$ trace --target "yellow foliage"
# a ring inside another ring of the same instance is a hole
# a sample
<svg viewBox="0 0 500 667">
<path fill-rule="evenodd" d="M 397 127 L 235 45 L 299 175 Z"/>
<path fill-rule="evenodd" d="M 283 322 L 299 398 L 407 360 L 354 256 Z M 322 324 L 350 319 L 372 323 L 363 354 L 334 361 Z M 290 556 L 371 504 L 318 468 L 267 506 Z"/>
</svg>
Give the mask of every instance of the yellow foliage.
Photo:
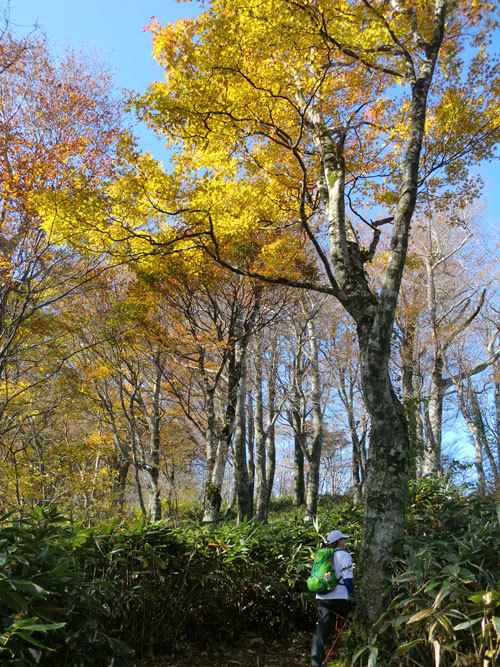
<svg viewBox="0 0 500 667">
<path fill-rule="evenodd" d="M 429 0 L 399 0 L 389 3 L 368 3 L 356 0 L 213 0 L 198 17 L 165 24 L 155 18 L 149 28 L 153 38 L 153 55 L 165 72 L 164 80 L 153 83 L 145 94 L 131 101 L 138 114 L 174 151 L 170 173 L 149 155 L 140 155 L 130 137 L 122 139 L 118 162 L 121 174 L 92 196 L 70 196 L 65 192 L 37 194 L 35 200 L 45 219 L 45 228 L 56 239 L 70 243 L 87 252 L 106 251 L 121 259 L 133 258 L 146 270 L 200 278 L 208 269 L 203 253 L 219 254 L 230 264 L 292 279 L 311 274 L 314 270 L 304 229 L 306 223 L 321 240 L 328 234 L 320 184 L 327 172 L 319 146 L 321 136 L 333 137 L 353 205 L 393 212 L 401 192 L 411 113 L 411 86 L 426 67 L 426 44 L 434 37 L 434 3 Z M 480 45 L 496 25 L 497 16 L 493 3 L 459 0 L 448 5 L 446 32 L 428 102 L 427 131 L 422 154 L 422 178 L 428 198 L 447 204 L 451 192 L 461 204 L 476 196 L 479 184 L 470 178 L 470 168 L 480 159 L 491 157 L 500 134 L 500 78 L 498 62 Z M 149 253 L 170 257 L 171 267 L 161 268 L 159 259 L 143 259 Z M 468 68 L 464 68 L 463 51 L 474 46 Z"/>
</svg>

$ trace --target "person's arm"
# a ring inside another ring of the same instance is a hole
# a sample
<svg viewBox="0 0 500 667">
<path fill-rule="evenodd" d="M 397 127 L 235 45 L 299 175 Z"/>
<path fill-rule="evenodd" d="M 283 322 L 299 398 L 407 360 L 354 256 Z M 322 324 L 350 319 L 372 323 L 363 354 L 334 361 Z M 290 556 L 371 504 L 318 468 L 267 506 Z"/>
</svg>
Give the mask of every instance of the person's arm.
<svg viewBox="0 0 500 667">
<path fill-rule="evenodd" d="M 351 578 L 345 578 L 344 577 L 343 582 L 348 592 L 349 596 L 355 595 L 354 594 L 354 588 L 353 579 Z"/>
<path fill-rule="evenodd" d="M 352 559 L 349 553 L 344 551 L 342 554 L 342 567 L 341 565 L 342 578 L 341 582 L 346 588 L 349 596 L 353 596 L 355 591 L 354 592 L 353 576 L 354 574 L 352 566 Z"/>
</svg>

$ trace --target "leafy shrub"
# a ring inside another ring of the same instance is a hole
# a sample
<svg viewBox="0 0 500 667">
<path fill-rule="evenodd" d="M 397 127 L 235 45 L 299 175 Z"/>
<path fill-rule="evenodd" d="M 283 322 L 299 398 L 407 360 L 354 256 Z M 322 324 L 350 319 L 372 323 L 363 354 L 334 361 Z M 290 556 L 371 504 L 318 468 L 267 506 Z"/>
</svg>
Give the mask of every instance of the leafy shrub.
<svg viewBox="0 0 500 667">
<path fill-rule="evenodd" d="M 447 489 L 437 489 L 434 482 L 426 481 L 417 497 L 420 505 L 408 525 L 418 534 L 405 538 L 402 552 L 395 559 L 392 586 L 393 601 L 379 622 L 378 633 L 387 640 L 388 634 L 397 643 L 397 649 L 391 650 L 388 642 L 379 641 L 377 646 L 372 647 L 372 665 L 378 664 L 391 665 L 449 666 L 494 665 L 500 656 L 500 595 L 498 591 L 500 572 L 500 528 L 495 505 L 492 501 L 474 496 L 463 498 Z M 363 654 L 359 651 L 356 659 Z"/>
<path fill-rule="evenodd" d="M 106 581 L 109 585 L 109 594 L 103 589 L 101 604 L 109 609 L 119 636 L 131 642 L 139 655 L 170 650 L 193 641 L 208 643 L 237 637 L 241 631 L 250 628 L 264 628 L 285 631 L 312 626 L 315 619 L 312 596 L 308 593 L 305 583 L 312 562 L 310 557 L 323 540 L 318 534 L 325 535 L 338 524 L 354 535 L 359 534 L 359 511 L 347 505 L 328 507 L 318 525 L 304 525 L 301 514 L 294 512 L 273 520 L 268 526 L 227 523 L 215 528 L 188 521 L 178 528 L 166 528 L 163 523 L 142 525 L 127 531 L 114 527 L 93 537 L 96 546 L 82 545 L 82 558 L 89 578 Z"/>
<path fill-rule="evenodd" d="M 115 665 L 124 664 L 125 657 L 132 652 L 121 642 L 107 634 L 101 621 L 106 612 L 95 605 L 92 585 L 86 581 L 75 557 L 76 546 L 88 536 L 89 531 L 73 525 L 54 508 L 44 508 L 27 514 L 13 513 L 0 518 L 0 613 L 2 624 L 2 634 L 0 638 L 0 663 L 12 665 L 108 665 L 113 655 Z"/>
</svg>

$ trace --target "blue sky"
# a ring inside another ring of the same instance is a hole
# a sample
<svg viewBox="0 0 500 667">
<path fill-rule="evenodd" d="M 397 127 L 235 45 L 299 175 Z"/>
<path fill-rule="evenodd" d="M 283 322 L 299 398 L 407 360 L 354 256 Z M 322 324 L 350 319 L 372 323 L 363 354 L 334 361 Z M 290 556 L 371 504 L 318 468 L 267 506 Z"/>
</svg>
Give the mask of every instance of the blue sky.
<svg viewBox="0 0 500 667">
<path fill-rule="evenodd" d="M 96 52 L 115 74 L 117 90 L 132 89 L 138 92 L 144 91 L 152 81 L 162 78 L 162 72 L 151 56 L 151 35 L 142 28 L 151 22 L 151 17 L 155 16 L 165 22 L 196 14 L 200 6 L 195 2 L 176 2 L 172 0 L 10 0 L 10 16 L 13 23 L 26 30 L 36 22 L 48 38 L 53 48 L 62 49 L 69 45 L 83 52 Z M 500 235 L 500 165 L 497 161 L 481 169 L 487 183 L 483 198 L 485 205 L 485 227 L 498 242 Z M 167 156 L 162 150 L 160 142 L 149 131 L 137 129 L 143 149 L 152 151 L 157 158 L 166 161 Z M 500 52 L 500 35 L 495 37 L 495 44 Z M 0 0 L 0 6 L 6 6 L 5 0 Z"/>
<path fill-rule="evenodd" d="M 175 20 L 196 12 L 198 5 L 189 3 L 178 3 L 171 0 L 10 0 L 10 17 L 12 22 L 18 26 L 28 28 L 36 22 L 49 39 L 51 45 L 57 48 L 64 48 L 67 44 L 85 52 L 96 51 L 115 73 L 118 87 L 144 90 L 153 79 L 161 77 L 161 71 L 156 65 L 151 56 L 151 35 L 147 32 L 143 32 L 143 27 L 150 23 L 153 15 L 165 22 Z"/>
<path fill-rule="evenodd" d="M 162 72 L 151 55 L 152 49 L 151 34 L 143 29 L 154 15 L 163 22 L 173 21 L 198 12 L 197 3 L 182 2 L 178 3 L 173 0 L 10 0 L 10 20 L 17 30 L 27 32 L 35 23 L 48 39 L 50 46 L 58 52 L 64 52 L 64 48 L 71 47 L 83 53 L 95 53 L 104 64 L 113 72 L 118 93 L 125 89 L 143 92 L 154 80 L 162 79 Z M 135 132 L 139 135 L 143 149 L 153 152 L 156 157 L 165 161 L 166 156 L 158 139 L 145 129 L 136 128 Z M 5 6 L 5 1 L 0 0 L 0 6 Z"/>
</svg>

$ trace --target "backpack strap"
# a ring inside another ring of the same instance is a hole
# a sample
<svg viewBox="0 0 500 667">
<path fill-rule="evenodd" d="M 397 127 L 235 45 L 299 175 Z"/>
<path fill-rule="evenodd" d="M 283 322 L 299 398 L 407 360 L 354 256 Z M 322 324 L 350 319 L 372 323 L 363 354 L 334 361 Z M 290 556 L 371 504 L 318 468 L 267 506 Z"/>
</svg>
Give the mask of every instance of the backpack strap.
<svg viewBox="0 0 500 667">
<path fill-rule="evenodd" d="M 344 577 L 341 575 L 338 579 L 335 570 L 335 553 L 339 551 L 341 551 L 341 549 L 335 549 L 333 550 L 332 563 L 332 567 L 334 572 L 337 579 L 337 585 L 339 585 L 346 586 L 346 585 L 343 581 Z"/>
</svg>

